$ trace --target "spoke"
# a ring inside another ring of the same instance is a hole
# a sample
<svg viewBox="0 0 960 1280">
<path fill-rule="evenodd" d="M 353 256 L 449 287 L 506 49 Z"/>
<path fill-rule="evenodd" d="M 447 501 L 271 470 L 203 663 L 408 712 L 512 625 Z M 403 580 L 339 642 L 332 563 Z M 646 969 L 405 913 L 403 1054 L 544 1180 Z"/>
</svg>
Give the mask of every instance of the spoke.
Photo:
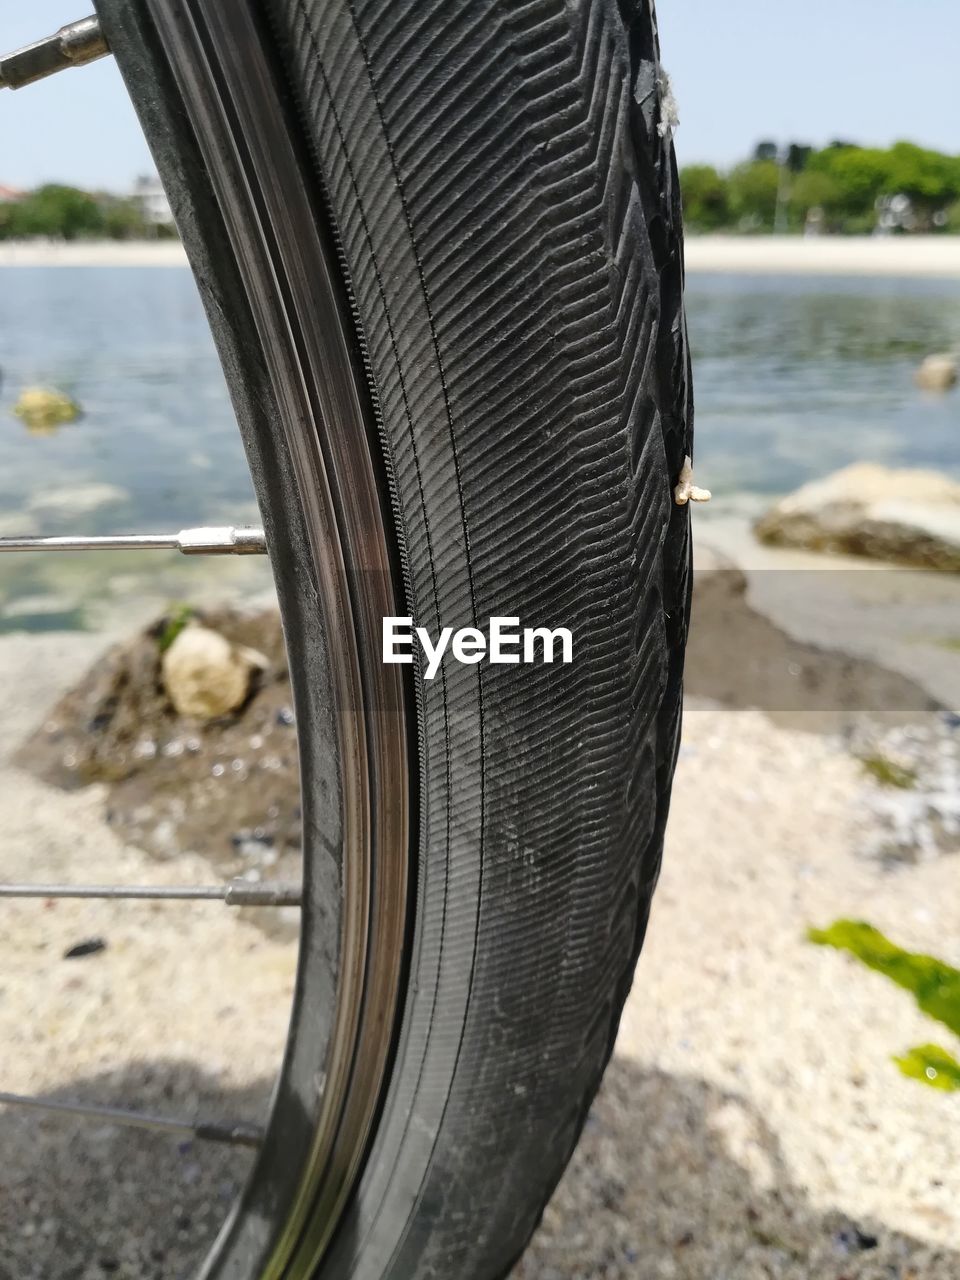
<svg viewBox="0 0 960 1280">
<path fill-rule="evenodd" d="M 96 1120 L 123 1126 L 168 1133 L 182 1137 L 252 1147 L 260 1146 L 263 1136 L 261 1127 L 244 1122 L 221 1123 L 199 1120 L 189 1121 L 151 1115 L 146 1113 L 90 1104 L 43 1099 L 34 1096 L 0 1092 L 0 1104 L 15 1107 L 53 1112 L 90 1120 Z"/>
<path fill-rule="evenodd" d="M 84 65 L 106 55 L 110 52 L 98 20 L 94 15 L 64 26 L 54 34 L 6 55 L 0 56 L 0 88 L 20 88 L 67 68 Z"/>
<path fill-rule="evenodd" d="M 47 899 L 156 900 L 178 901 L 191 900 L 219 900 L 230 906 L 297 906 L 301 904 L 302 893 L 299 885 L 268 882 L 255 882 L 237 879 L 222 886 L 170 886 L 82 885 L 54 884 L 0 884 L 0 898 Z"/>
<path fill-rule="evenodd" d="M 259 528 L 243 526 L 203 527 L 186 529 L 170 534 L 101 535 L 87 536 L 37 536 L 0 538 L 0 552 L 47 551 L 133 550 L 177 550 L 186 555 L 266 554 L 265 532 Z"/>
</svg>

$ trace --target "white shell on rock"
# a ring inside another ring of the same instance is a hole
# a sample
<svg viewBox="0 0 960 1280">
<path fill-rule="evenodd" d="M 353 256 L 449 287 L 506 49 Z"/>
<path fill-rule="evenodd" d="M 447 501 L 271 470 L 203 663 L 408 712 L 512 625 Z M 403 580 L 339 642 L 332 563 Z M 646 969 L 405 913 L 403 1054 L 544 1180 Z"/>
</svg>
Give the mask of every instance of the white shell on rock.
<svg viewBox="0 0 960 1280">
<path fill-rule="evenodd" d="M 165 688 L 176 711 L 181 715 L 210 719 L 229 713 L 242 705 L 248 694 L 253 673 L 269 664 L 267 659 L 256 651 L 232 644 L 218 632 L 199 625 L 186 627 L 174 640 L 162 657 L 162 675 Z"/>
</svg>

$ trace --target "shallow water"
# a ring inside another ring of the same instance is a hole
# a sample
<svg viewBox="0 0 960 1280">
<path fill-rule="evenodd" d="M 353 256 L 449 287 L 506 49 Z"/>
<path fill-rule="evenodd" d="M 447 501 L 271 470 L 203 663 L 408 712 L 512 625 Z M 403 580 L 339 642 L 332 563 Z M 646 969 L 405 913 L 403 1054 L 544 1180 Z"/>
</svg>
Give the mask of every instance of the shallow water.
<svg viewBox="0 0 960 1280">
<path fill-rule="evenodd" d="M 941 396 L 918 390 L 913 375 L 924 354 L 960 348 L 960 284 L 952 281 L 694 275 L 689 279 L 687 293 L 688 320 L 694 363 L 697 471 L 721 500 L 737 494 L 776 494 L 855 461 L 870 461 L 897 466 L 938 467 L 960 476 L 960 391 Z"/>
<path fill-rule="evenodd" d="M 131 527 L 131 519 L 143 529 L 219 518 L 251 518 L 253 498 L 224 381 L 192 277 L 183 268 L 9 268 L 1 274 L 0 363 L 3 374 L 0 449 L 0 511 L 8 525 L 8 511 L 31 510 L 48 491 L 80 487 L 81 499 L 43 502 L 44 529 L 68 525 L 88 532 Z M 31 436 L 9 412 L 20 391 L 32 383 L 68 391 L 83 408 L 83 418 L 49 436 Z M 117 486 L 117 500 L 83 511 L 82 492 L 90 484 Z"/>
<path fill-rule="evenodd" d="M 258 517 L 226 389 L 192 277 L 182 268 L 8 268 L 0 273 L 0 532 L 99 532 L 166 529 L 207 522 L 241 523 Z M 695 373 L 698 477 L 715 490 L 720 511 L 732 501 L 755 502 L 855 460 L 940 467 L 960 475 L 960 393 L 935 397 L 916 390 L 912 373 L 927 352 L 960 347 L 960 286 L 955 282 L 694 275 L 688 283 L 688 312 Z M 264 588 L 268 581 L 264 564 L 204 564 L 158 553 L 154 556 L 11 557 L 0 563 L 2 630 L 84 625 L 83 617 L 104 616 L 139 594 L 145 608 L 166 597 L 195 597 L 217 583 L 221 597 Z M 34 383 L 71 393 L 83 408 L 83 419 L 48 436 L 32 436 L 10 412 L 20 390 Z"/>
<path fill-rule="evenodd" d="M 11 268 L 0 273 L 0 370 L 0 533 L 166 531 L 194 524 L 257 522 L 257 509 L 224 380 L 192 277 L 184 268 L 56 268 Z M 48 629 L 50 625 L 109 625 L 121 610 L 143 616 L 171 598 L 229 597 L 269 588 L 269 572 L 264 561 L 185 560 L 174 552 L 9 557 L 0 562 L 1 630 Z M 69 392 L 82 406 L 83 418 L 49 435 L 32 435 L 10 412 L 21 390 L 28 385 L 52 386 Z"/>
</svg>

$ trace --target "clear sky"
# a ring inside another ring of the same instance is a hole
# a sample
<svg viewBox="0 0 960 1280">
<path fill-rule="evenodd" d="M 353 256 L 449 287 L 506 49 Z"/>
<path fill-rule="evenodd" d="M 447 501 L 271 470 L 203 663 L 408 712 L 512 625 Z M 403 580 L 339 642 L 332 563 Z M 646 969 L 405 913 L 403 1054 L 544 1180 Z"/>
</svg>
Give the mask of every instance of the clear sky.
<svg viewBox="0 0 960 1280">
<path fill-rule="evenodd" d="M 661 0 L 657 5 L 664 64 L 673 80 L 682 122 L 675 139 L 681 163 L 704 161 L 722 165 L 741 160 L 759 138 L 823 144 L 835 138 L 883 146 L 902 138 L 952 153 L 960 153 L 960 0 Z"/>
<path fill-rule="evenodd" d="M 723 166 L 746 156 L 759 138 L 824 143 L 835 137 L 883 145 L 902 137 L 960 154 L 960 0 L 802 0 L 660 0 L 658 7 L 664 58 L 679 102 L 681 122 L 676 141 L 681 162 L 706 161 Z M 14 93 L 0 93 L 0 183 L 29 186 L 48 179 L 123 190 L 138 173 L 150 170 L 150 160 L 115 67 L 108 60 Z M 0 0 L 0 44 L 10 50 L 90 11 L 89 0 Z"/>
</svg>

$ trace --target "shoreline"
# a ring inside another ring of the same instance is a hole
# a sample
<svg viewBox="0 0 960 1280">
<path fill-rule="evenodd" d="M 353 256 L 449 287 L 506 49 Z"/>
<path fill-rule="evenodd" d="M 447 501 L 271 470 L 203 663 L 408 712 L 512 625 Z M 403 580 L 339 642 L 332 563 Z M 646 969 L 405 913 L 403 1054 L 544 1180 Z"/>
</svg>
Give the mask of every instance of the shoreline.
<svg viewBox="0 0 960 1280">
<path fill-rule="evenodd" d="M 960 236 L 872 237 L 839 237 L 688 235 L 685 249 L 686 267 L 688 274 L 725 274 L 960 279 Z M 39 242 L 0 242 L 0 267 L 185 267 L 188 260 L 179 241 L 150 241 L 138 242 L 100 241 L 61 243 Z"/>
<path fill-rule="evenodd" d="M 177 240 L 159 241 L 100 241 L 78 242 L 28 241 L 0 243 L 0 267 L 186 267 L 188 263 L 182 244 Z"/>
<path fill-rule="evenodd" d="M 689 273 L 878 277 L 960 279 L 960 236 L 872 237 L 735 236 L 729 235 L 687 236 L 685 247 L 686 268 Z"/>
</svg>

